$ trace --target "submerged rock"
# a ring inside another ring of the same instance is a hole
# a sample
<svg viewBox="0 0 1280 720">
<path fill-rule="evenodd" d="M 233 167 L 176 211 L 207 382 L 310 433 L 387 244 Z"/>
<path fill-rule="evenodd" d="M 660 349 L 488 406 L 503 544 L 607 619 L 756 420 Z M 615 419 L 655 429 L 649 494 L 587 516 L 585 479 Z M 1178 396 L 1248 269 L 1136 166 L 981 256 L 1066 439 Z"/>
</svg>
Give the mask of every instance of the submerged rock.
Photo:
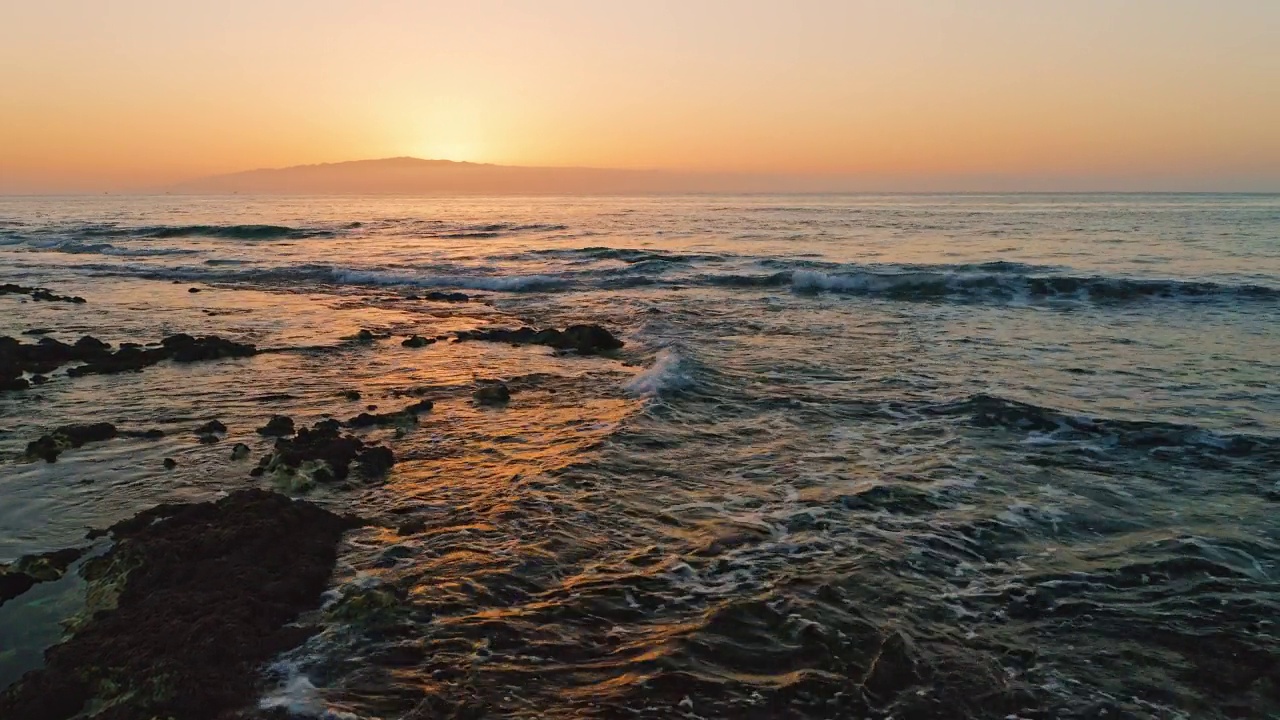
<svg viewBox="0 0 1280 720">
<path fill-rule="evenodd" d="M 117 428 L 109 423 L 93 423 L 62 426 L 36 440 L 29 443 L 26 449 L 26 457 L 34 459 L 38 458 L 50 463 L 55 462 L 58 456 L 67 449 L 78 448 L 89 442 L 98 442 L 115 438 L 118 434 Z"/>
<path fill-rule="evenodd" d="M 402 347 L 415 348 L 421 348 L 436 342 L 435 338 L 425 338 L 416 334 L 401 342 Z"/>
<path fill-rule="evenodd" d="M 508 387 L 505 383 L 498 381 L 486 381 L 474 390 L 473 397 L 478 403 L 486 405 L 500 405 L 509 402 L 510 398 L 510 391 Z"/>
<path fill-rule="evenodd" d="M 24 556 L 10 565 L 0 565 L 0 605 L 24 593 L 38 583 L 54 581 L 63 577 L 70 565 L 83 556 L 88 548 L 71 548 L 35 555 Z"/>
<path fill-rule="evenodd" d="M 177 334 L 164 338 L 161 342 L 162 347 L 168 351 L 173 360 L 180 362 L 190 362 L 228 358 L 249 357 L 257 353 L 255 345 L 238 343 L 215 336 L 195 337 L 185 334 Z"/>
<path fill-rule="evenodd" d="M 158 506 L 111 528 L 115 544 L 108 554 L 85 566 L 91 594 L 97 589 L 105 605 L 82 624 L 67 641 L 48 650 L 44 668 L 30 672 L 0 695 L 0 717 L 28 720 L 67 720 L 87 713 L 102 720 L 145 718 L 214 720 L 253 706 L 263 690 L 259 668 L 276 655 L 301 643 L 313 631 L 288 625 L 302 612 L 317 607 L 336 560 L 336 547 L 345 531 L 359 524 L 306 502 L 259 490 L 240 490 L 215 503 Z"/>
<path fill-rule="evenodd" d="M 236 443 L 233 447 L 231 457 L 232 460 L 240 460 L 246 457 L 250 454 L 250 450 L 249 446 L 243 443 Z"/>
<path fill-rule="evenodd" d="M 295 426 L 294 422 L 290 417 L 279 415 L 275 415 L 262 427 L 257 429 L 258 434 L 265 436 L 269 436 L 281 437 L 293 435 L 295 431 Z"/>
<path fill-rule="evenodd" d="M 564 330 L 550 329 L 539 330 L 529 327 L 523 327 L 517 330 L 498 329 L 465 331 L 459 332 L 455 335 L 459 341 L 473 340 L 509 343 L 519 345 L 532 344 L 548 346 L 561 350 L 574 351 L 584 355 L 590 355 L 613 350 L 623 347 L 624 343 L 603 327 L 595 324 L 571 325 Z"/>
<path fill-rule="evenodd" d="M 177 463 L 174 459 L 170 458 L 164 458 L 163 463 L 163 467 L 168 470 L 176 469 Z"/>
<path fill-rule="evenodd" d="M 412 425 L 417 423 L 417 415 L 429 411 L 433 408 L 433 402 L 429 400 L 424 400 L 408 406 L 400 411 L 379 414 L 361 413 L 343 423 L 348 427 L 355 428 L 362 428 L 380 426 Z"/>
<path fill-rule="evenodd" d="M 32 299 L 37 301 L 66 302 L 77 304 L 82 304 L 86 302 L 84 298 L 76 296 L 67 296 L 57 295 L 44 288 L 23 286 L 10 283 L 0 284 L 0 296 L 11 294 L 22 294 L 29 295 Z"/>
<path fill-rule="evenodd" d="M 221 421 L 214 419 L 203 424 L 197 427 L 194 431 L 197 435 L 208 434 L 225 434 L 228 429 Z"/>
<path fill-rule="evenodd" d="M 335 419 L 318 422 L 313 427 L 300 429 L 295 438 L 278 438 L 272 453 L 262 459 L 252 476 L 273 473 L 287 481 L 292 488 L 302 490 L 314 483 L 346 480 L 349 476 L 352 463 L 358 463 L 363 476 L 375 477 L 385 474 L 396 461 L 389 448 L 368 444 L 355 436 L 341 434 L 341 425 Z"/>
<path fill-rule="evenodd" d="M 450 292 L 432 291 L 423 296 L 425 300 L 441 302 L 467 302 L 472 298 L 468 295 L 460 292 Z"/>
</svg>

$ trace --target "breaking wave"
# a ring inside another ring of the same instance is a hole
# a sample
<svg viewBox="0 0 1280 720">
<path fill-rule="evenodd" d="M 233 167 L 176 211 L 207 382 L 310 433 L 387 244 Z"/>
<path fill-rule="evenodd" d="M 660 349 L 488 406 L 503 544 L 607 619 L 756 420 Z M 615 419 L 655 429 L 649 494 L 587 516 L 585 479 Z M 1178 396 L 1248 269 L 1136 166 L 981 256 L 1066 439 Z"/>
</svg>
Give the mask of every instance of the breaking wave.
<svg viewBox="0 0 1280 720">
<path fill-rule="evenodd" d="M 83 237 L 124 237 L 154 239 L 197 237 L 249 240 L 303 239 L 335 236 L 335 231 L 325 228 L 299 228 L 287 226 L 264 224 L 238 224 L 234 225 L 168 225 L 131 227 L 109 226 L 92 226 L 79 229 L 73 234 Z"/>
</svg>

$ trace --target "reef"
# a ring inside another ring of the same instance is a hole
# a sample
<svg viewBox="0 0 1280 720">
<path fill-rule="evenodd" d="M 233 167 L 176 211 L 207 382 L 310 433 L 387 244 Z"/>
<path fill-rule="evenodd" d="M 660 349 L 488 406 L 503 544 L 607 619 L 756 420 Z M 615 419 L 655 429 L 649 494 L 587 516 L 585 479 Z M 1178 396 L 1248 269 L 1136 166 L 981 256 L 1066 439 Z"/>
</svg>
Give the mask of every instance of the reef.
<svg viewBox="0 0 1280 720">
<path fill-rule="evenodd" d="M 618 349 L 624 346 L 624 342 L 620 340 L 608 330 L 597 324 L 580 324 L 567 327 L 563 331 L 552 328 L 540 330 L 528 326 L 516 330 L 498 329 L 463 331 L 456 333 L 456 337 L 460 342 L 470 340 L 507 343 L 517 345 L 542 345 L 565 351 L 573 351 L 583 355 L 592 355 Z"/>
<path fill-rule="evenodd" d="M 263 690 L 260 667 L 276 655 L 301 643 L 314 630 L 292 624 L 302 612 L 318 607 L 336 560 L 337 546 L 344 532 L 361 523 L 311 504 L 262 490 L 239 490 L 214 503 L 160 505 L 106 530 L 116 543 L 108 553 L 87 562 L 81 571 L 88 582 L 91 614 L 80 621 L 69 639 L 47 650 L 45 668 L 32 671 L 0 695 L 0 717 L 28 720 L 69 720 L 88 712 L 98 720 L 134 720 L 145 718 L 215 720 L 252 706 Z"/>
<path fill-rule="evenodd" d="M 34 301 L 65 302 L 76 304 L 83 304 L 87 302 L 83 297 L 75 296 L 58 295 L 45 288 L 23 286 L 10 283 L 0 284 L 0 296 L 13 294 L 30 296 Z"/>
</svg>

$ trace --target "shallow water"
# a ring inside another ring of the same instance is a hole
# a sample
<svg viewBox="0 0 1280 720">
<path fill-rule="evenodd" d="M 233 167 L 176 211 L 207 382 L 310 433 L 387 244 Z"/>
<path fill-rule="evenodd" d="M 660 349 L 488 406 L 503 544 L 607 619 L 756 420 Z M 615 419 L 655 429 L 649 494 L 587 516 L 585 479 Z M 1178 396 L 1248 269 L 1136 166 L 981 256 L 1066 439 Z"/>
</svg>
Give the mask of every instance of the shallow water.
<svg viewBox="0 0 1280 720">
<path fill-rule="evenodd" d="M 0 336 L 42 327 L 66 342 L 88 333 L 109 342 L 153 341 L 168 333 L 214 334 L 281 350 L 242 360 L 151 367 L 137 374 L 65 378 L 0 397 L 0 560 L 81 543 L 83 534 L 164 500 L 206 498 L 248 484 L 253 460 L 231 461 L 231 444 L 270 447 L 253 429 L 278 412 L 305 423 L 432 398 L 437 408 L 406 436 L 373 430 L 401 459 L 386 482 L 315 490 L 311 498 L 391 525 L 421 518 L 423 534 L 369 528 L 349 536 L 329 604 L 316 617 L 327 629 L 275 668 L 286 690 L 273 699 L 303 712 L 399 718 L 426 699 L 434 709 L 484 705 L 494 717 L 1255 717 L 1280 712 L 1276 617 L 1280 615 L 1280 198 L 1273 196 L 1025 196 L 977 196 L 414 199 L 380 198 L 0 198 L 0 279 L 87 298 L 85 306 L 0 297 Z M 561 326 L 598 321 L 628 342 L 616 357 L 561 357 L 544 348 L 466 342 L 403 349 L 399 339 L 492 325 Z M 70 581 L 0 607 L 0 685 L 27 668 L 80 586 Z M 24 443 L 60 424 L 102 420 L 169 433 L 161 440 L 121 439 L 69 451 L 54 464 L 22 462 Z M 479 378 L 507 378 L 516 394 L 507 408 L 477 408 L 469 393 Z M 231 427 L 221 444 L 200 445 L 189 429 L 215 416 Z M 406 299 L 436 288 L 474 294 L 468 304 Z M 350 612 L 357 596 L 387 600 L 372 616 Z M 366 346 L 348 339 L 361 327 L 394 335 Z"/>
</svg>

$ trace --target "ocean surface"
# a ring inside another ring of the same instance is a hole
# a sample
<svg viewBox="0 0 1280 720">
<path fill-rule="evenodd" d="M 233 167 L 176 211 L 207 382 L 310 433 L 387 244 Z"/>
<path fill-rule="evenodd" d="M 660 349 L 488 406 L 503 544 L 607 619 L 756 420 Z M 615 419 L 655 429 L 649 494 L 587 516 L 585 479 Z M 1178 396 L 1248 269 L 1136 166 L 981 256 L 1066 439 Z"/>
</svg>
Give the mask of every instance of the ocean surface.
<svg viewBox="0 0 1280 720">
<path fill-rule="evenodd" d="M 160 502 L 203 499 L 268 481 L 247 474 L 270 443 L 253 431 L 274 413 L 305 423 L 432 398 L 436 408 L 407 433 L 372 430 L 400 459 L 387 480 L 311 489 L 310 500 L 382 523 L 347 536 L 327 604 L 312 618 L 326 629 L 268 670 L 280 687 L 263 701 L 317 717 L 400 719 L 427 698 L 445 711 L 515 718 L 1280 717 L 1280 197 L 1213 195 L 900 195 L 492 199 L 169 197 L 0 198 L 0 280 L 85 297 L 83 305 L 0 296 L 0 336 L 47 328 L 49 337 L 147 343 L 176 332 L 217 335 L 282 352 L 113 375 L 53 379 L 28 391 L 0 393 L 0 560 L 84 543 L 84 534 Z M 84 594 L 74 573 L 0 606 L 0 687 L 36 665 Z M 586 321 L 612 329 L 627 345 L 613 356 L 561 356 L 546 348 L 461 341 L 405 349 L 402 338 L 495 326 L 561 327 Z M 68 451 L 54 464 L 23 460 L 25 443 L 61 424 L 100 421 L 167 432 L 163 440 L 118 439 Z M 479 379 L 505 379 L 515 393 L 507 407 L 477 407 L 470 394 Z M 231 428 L 222 443 L 200 444 L 189 429 L 215 417 Z M 415 300 L 433 289 L 467 292 L 470 303 Z M 369 615 L 351 614 L 355 596 L 380 598 Z M 362 328 L 390 336 L 366 345 L 349 340 Z M 423 531 L 401 537 L 392 527 L 412 518 Z M 233 442 L 250 444 L 250 459 L 231 460 Z"/>
</svg>

